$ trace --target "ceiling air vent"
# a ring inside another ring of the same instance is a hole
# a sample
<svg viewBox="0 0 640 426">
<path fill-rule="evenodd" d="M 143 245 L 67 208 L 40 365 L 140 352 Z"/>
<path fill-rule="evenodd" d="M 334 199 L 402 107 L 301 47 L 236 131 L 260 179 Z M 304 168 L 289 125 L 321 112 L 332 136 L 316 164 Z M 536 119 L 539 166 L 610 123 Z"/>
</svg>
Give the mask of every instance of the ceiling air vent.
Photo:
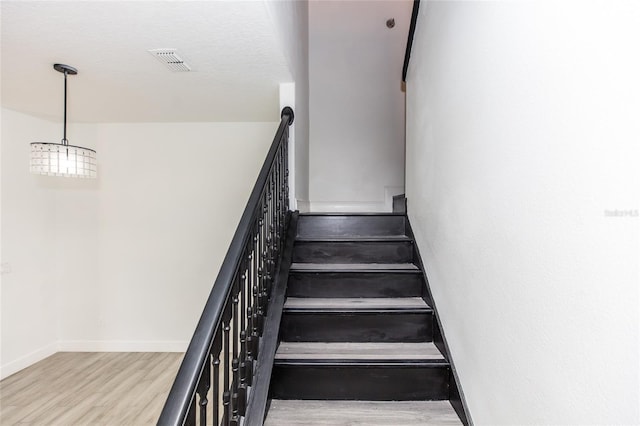
<svg viewBox="0 0 640 426">
<path fill-rule="evenodd" d="M 153 49 L 148 51 L 154 56 L 161 62 L 167 66 L 171 71 L 178 72 L 186 72 L 191 70 L 190 66 L 186 64 L 182 58 L 176 53 L 176 49 Z"/>
</svg>

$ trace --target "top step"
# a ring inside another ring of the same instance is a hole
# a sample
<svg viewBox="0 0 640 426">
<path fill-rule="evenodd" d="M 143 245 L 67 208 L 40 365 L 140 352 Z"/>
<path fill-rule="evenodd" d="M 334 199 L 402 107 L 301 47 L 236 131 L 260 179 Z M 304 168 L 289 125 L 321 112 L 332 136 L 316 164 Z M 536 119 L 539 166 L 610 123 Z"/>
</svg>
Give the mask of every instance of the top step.
<svg viewBox="0 0 640 426">
<path fill-rule="evenodd" d="M 369 214 L 312 214 L 301 214 L 298 221 L 297 238 L 324 238 L 347 237 L 373 237 L 406 236 L 406 220 L 404 214 L 375 213 Z"/>
</svg>

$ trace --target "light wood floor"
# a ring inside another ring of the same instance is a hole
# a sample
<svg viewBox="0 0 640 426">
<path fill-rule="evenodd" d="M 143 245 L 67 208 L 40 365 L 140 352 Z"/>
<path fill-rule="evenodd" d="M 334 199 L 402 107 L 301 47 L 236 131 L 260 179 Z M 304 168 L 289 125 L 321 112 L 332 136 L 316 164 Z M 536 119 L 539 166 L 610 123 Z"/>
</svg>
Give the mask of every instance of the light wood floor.
<svg viewBox="0 0 640 426">
<path fill-rule="evenodd" d="M 150 425 L 155 424 L 180 364 L 183 354 L 179 353 L 68 353 L 60 352 L 7 378 L 0 382 L 0 425 L 62 425 L 66 426 L 85 425 Z"/>
</svg>

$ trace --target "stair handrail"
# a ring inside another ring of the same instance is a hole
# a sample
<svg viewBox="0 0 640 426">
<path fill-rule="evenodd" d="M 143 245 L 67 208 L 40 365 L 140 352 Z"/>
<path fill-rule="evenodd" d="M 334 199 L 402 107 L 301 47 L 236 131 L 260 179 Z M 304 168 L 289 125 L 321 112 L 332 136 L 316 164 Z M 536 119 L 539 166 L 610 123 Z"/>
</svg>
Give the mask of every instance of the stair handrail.
<svg viewBox="0 0 640 426">
<path fill-rule="evenodd" d="M 196 418 L 202 424 L 206 424 L 208 414 L 212 415 L 214 424 L 220 424 L 220 417 L 225 425 L 239 424 L 247 401 L 247 389 L 251 385 L 269 293 L 283 242 L 289 205 L 288 189 L 288 142 L 289 126 L 294 122 L 294 113 L 291 107 L 285 107 L 281 113 L 281 120 L 270 148 L 250 196 L 181 364 L 158 421 L 158 425 L 174 425 L 196 424 Z M 214 388 L 211 404 L 207 396 L 212 384 Z M 219 393 L 221 380 L 223 393 Z"/>
<path fill-rule="evenodd" d="M 420 4 L 420 0 L 414 0 L 412 9 L 412 13 L 410 22 L 410 26 L 407 40 L 402 73 L 402 82 L 406 84 L 406 81 L 410 59 L 414 36 L 416 28 L 419 9 Z"/>
</svg>

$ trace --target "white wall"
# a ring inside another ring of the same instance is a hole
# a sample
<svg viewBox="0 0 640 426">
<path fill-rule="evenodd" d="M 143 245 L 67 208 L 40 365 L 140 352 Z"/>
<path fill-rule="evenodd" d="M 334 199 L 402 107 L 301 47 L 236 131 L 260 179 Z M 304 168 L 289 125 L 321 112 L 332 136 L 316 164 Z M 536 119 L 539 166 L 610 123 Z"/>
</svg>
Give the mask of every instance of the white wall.
<svg viewBox="0 0 640 426">
<path fill-rule="evenodd" d="M 56 351 L 57 331 L 56 283 L 52 276 L 56 256 L 54 240 L 55 223 L 53 194 L 43 186 L 44 178 L 29 174 L 29 141 L 46 141 L 50 136 L 60 134 L 60 127 L 50 122 L 33 118 L 26 115 L 3 109 L 1 134 L 2 142 L 1 168 L 2 196 L 2 238 L 1 242 L 2 258 L 2 273 L 0 317 L 1 327 L 0 377 L 4 377 Z"/>
<path fill-rule="evenodd" d="M 94 289 L 87 289 L 87 280 L 80 273 L 65 282 L 63 293 L 70 296 L 60 304 L 64 313 L 60 338 L 64 348 L 85 347 L 87 342 L 96 350 L 137 347 L 147 350 L 184 350 L 198 319 L 276 130 L 277 123 L 150 123 L 133 124 L 78 125 L 73 128 L 76 139 L 96 141 L 99 157 L 99 191 L 96 221 L 83 235 L 89 239 L 84 248 L 82 240 L 67 247 L 80 256 L 96 242 L 94 262 L 99 274 Z M 73 222 L 73 209 L 80 194 L 66 190 L 59 198 L 60 217 Z M 94 301 L 93 308 L 81 302 L 87 299 Z M 73 298 L 83 292 L 88 298 Z"/>
<path fill-rule="evenodd" d="M 11 263 L 12 272 L 2 277 L 2 375 L 7 375 L 57 350 L 88 351 L 179 351 L 185 349 L 227 249 L 276 129 L 278 123 L 185 123 L 77 124 L 70 127 L 71 142 L 93 147 L 98 151 L 98 180 L 78 180 L 30 175 L 28 171 L 28 142 L 35 139 L 50 140 L 59 134 L 59 126 L 10 111 L 3 111 L 2 156 L 3 212 L 2 261 Z M 45 266 L 42 270 L 34 262 L 43 258 Z M 30 356 L 35 351 L 42 356 Z"/>
<path fill-rule="evenodd" d="M 640 13 L 639 3 L 625 2 L 426 2 L 422 3 L 407 84 L 407 192 L 410 218 L 472 417 L 476 424 L 640 424 L 639 281 L 640 98 L 638 49 Z M 627 216 L 613 216 L 614 210 L 627 211 Z"/>
<path fill-rule="evenodd" d="M 310 111 L 309 192 L 312 211 L 384 211 L 391 209 L 391 196 L 404 192 L 404 95 L 401 90 L 401 74 L 412 2 L 403 0 L 388 1 L 309 1 L 309 63 Z M 387 19 L 393 17 L 397 23 L 394 29 L 388 29 L 385 24 Z"/>
<path fill-rule="evenodd" d="M 280 95 L 281 102 L 289 97 L 289 91 L 293 89 L 293 102 L 285 102 L 290 106 L 294 107 L 295 120 L 290 130 L 291 141 L 294 145 L 292 151 L 294 167 L 290 167 L 290 176 L 294 184 L 295 197 L 297 206 L 302 212 L 309 209 L 309 31 L 308 1 L 291 1 L 269 0 L 265 3 L 274 22 L 274 28 L 278 31 L 284 53 L 293 77 L 293 88 L 287 84 L 283 94 L 282 84 Z"/>
</svg>

